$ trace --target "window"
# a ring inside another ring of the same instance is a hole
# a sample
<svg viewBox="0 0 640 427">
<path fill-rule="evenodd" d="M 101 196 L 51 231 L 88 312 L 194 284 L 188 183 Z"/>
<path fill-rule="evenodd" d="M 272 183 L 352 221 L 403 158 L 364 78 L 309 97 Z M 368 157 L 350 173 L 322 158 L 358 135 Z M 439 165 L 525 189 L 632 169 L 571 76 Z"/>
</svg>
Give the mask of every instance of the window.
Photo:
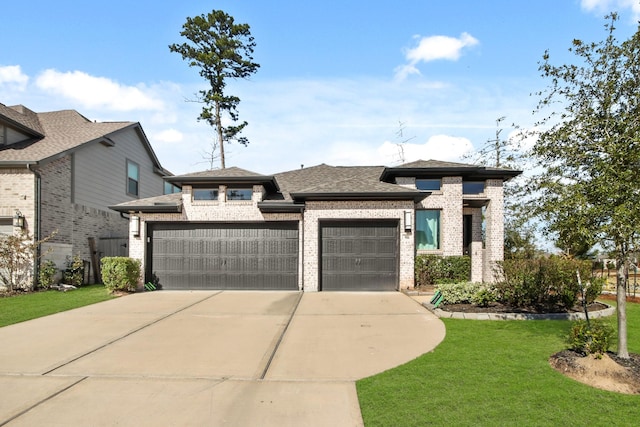
<svg viewBox="0 0 640 427">
<path fill-rule="evenodd" d="M 219 191 L 218 188 L 193 188 L 193 200 L 198 201 L 198 200 L 203 201 L 213 201 L 218 200 Z"/>
<path fill-rule="evenodd" d="M 423 191 L 441 191 L 441 179 L 416 179 L 416 189 Z"/>
<path fill-rule="evenodd" d="M 164 184 L 164 194 L 171 194 L 180 192 L 181 190 L 179 187 L 169 182 L 165 181 Z"/>
<path fill-rule="evenodd" d="M 480 194 L 484 193 L 484 189 L 485 183 L 482 181 L 467 181 L 463 182 L 463 194 Z"/>
<path fill-rule="evenodd" d="M 226 197 L 227 201 L 251 200 L 253 192 L 251 188 L 227 188 Z"/>
<path fill-rule="evenodd" d="M 0 237 L 4 236 L 8 236 L 13 234 L 13 220 L 10 216 L 9 218 L 3 217 L 4 218 L 0 218 Z"/>
<path fill-rule="evenodd" d="M 127 160 L 127 194 L 134 196 L 139 196 L 139 165 L 131 161 Z"/>
<path fill-rule="evenodd" d="M 416 222 L 415 226 L 416 232 L 416 246 L 417 250 L 435 250 L 440 249 L 440 210 L 416 210 Z"/>
</svg>

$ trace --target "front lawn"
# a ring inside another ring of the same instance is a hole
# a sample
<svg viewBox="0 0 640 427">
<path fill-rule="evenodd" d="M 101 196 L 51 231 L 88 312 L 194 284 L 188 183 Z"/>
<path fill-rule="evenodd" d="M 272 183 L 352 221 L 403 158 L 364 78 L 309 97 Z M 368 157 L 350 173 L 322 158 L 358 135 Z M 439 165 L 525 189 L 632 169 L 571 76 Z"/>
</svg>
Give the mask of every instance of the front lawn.
<svg viewBox="0 0 640 427">
<path fill-rule="evenodd" d="M 0 298 L 0 327 L 56 313 L 103 301 L 113 298 L 103 285 L 90 285 L 81 287 L 76 290 L 64 292 L 54 290 L 44 291 Z"/>
<path fill-rule="evenodd" d="M 625 395 L 595 389 L 567 378 L 550 367 L 548 361 L 550 355 L 565 348 L 564 339 L 571 324 L 567 321 L 483 321 L 444 319 L 447 331 L 445 340 L 433 351 L 397 368 L 357 382 L 357 387 L 362 413 L 366 426 L 482 426 L 635 425 L 640 417 L 640 396 Z M 629 351 L 640 354 L 640 304 L 627 304 Z M 616 319 L 612 316 L 610 320 L 615 327 Z"/>
</svg>

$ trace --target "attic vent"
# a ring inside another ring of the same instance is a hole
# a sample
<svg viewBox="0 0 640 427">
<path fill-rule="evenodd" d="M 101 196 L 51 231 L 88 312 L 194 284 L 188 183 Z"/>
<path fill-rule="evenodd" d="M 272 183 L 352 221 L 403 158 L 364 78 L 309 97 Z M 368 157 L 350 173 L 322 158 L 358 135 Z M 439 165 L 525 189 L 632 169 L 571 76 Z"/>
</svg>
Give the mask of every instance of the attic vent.
<svg viewBox="0 0 640 427">
<path fill-rule="evenodd" d="M 115 146 L 115 142 L 108 138 L 103 138 L 105 139 L 101 139 L 100 142 L 101 144 L 107 147 L 111 147 Z"/>
</svg>

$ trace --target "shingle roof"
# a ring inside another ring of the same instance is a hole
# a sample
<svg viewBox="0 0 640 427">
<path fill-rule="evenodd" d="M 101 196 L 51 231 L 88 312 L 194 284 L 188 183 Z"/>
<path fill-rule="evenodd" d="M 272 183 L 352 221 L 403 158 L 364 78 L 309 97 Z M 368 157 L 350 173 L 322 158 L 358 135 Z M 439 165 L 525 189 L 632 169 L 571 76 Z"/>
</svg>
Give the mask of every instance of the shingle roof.
<svg viewBox="0 0 640 427">
<path fill-rule="evenodd" d="M 111 209 L 122 212 L 143 210 L 147 212 L 153 211 L 156 212 L 180 212 L 182 207 L 182 193 L 174 193 L 166 195 L 158 196 L 147 198 L 134 200 L 118 204 L 118 205 L 110 207 Z"/>
<path fill-rule="evenodd" d="M 0 118 L 4 118 L 4 120 L 12 124 L 20 129 L 37 137 L 42 137 L 44 133 L 36 113 L 29 109 L 21 105 L 7 107 L 6 105 L 0 104 Z"/>
<path fill-rule="evenodd" d="M 168 182 L 174 183 L 179 185 L 190 184 L 230 184 L 247 185 L 260 184 L 265 186 L 269 192 L 275 192 L 279 191 L 278 185 L 273 176 L 269 176 L 260 174 L 236 167 L 228 167 L 230 168 L 203 171 L 166 178 Z"/>
<path fill-rule="evenodd" d="M 209 170 L 185 174 L 173 178 L 181 178 L 204 177 L 208 178 L 245 177 L 254 177 L 265 176 L 260 174 L 236 167 L 228 167 L 230 168 Z"/>
<path fill-rule="evenodd" d="M 27 109 L 22 118 L 24 123 L 31 122 L 36 118 L 43 132 L 44 137 L 36 140 L 30 140 L 0 148 L 0 162 L 37 162 L 78 147 L 88 142 L 107 137 L 112 133 L 139 124 L 132 122 L 92 122 L 74 110 L 66 110 L 42 113 L 34 113 Z M 2 115 L 15 121 L 15 116 Z M 3 108 L 4 113 L 9 112 Z M 30 126 L 36 126 L 32 122 Z"/>
<path fill-rule="evenodd" d="M 338 167 L 322 164 L 317 166 L 276 174 L 275 176 L 286 199 L 305 197 L 327 197 L 344 198 L 355 197 L 362 198 L 368 195 L 372 197 L 395 197 L 410 197 L 415 194 L 418 198 L 422 193 L 418 191 L 380 181 L 380 176 L 385 167 L 381 166 L 370 166 Z"/>
</svg>

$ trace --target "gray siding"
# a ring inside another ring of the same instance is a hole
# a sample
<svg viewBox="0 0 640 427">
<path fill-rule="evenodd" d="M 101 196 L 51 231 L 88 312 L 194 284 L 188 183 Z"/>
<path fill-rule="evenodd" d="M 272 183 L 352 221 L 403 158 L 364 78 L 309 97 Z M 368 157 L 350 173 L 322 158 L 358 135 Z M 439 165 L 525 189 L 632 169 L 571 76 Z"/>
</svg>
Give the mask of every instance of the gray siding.
<svg viewBox="0 0 640 427">
<path fill-rule="evenodd" d="M 16 143 L 25 140 L 29 138 L 29 136 L 18 131 L 10 127 L 7 127 L 0 125 L 0 146 L 3 142 L 8 145 Z M 3 141 L 5 135 L 6 135 L 6 139 Z"/>
<path fill-rule="evenodd" d="M 74 203 L 103 210 L 108 206 L 136 199 L 127 194 L 127 179 L 126 164 L 127 158 L 140 166 L 139 198 L 151 197 L 163 194 L 163 180 L 158 174 L 154 173 L 154 165 L 135 129 L 130 128 L 110 136 L 115 143 L 111 148 L 99 143 L 90 144 L 75 152 L 73 176 L 74 198 Z"/>
</svg>

